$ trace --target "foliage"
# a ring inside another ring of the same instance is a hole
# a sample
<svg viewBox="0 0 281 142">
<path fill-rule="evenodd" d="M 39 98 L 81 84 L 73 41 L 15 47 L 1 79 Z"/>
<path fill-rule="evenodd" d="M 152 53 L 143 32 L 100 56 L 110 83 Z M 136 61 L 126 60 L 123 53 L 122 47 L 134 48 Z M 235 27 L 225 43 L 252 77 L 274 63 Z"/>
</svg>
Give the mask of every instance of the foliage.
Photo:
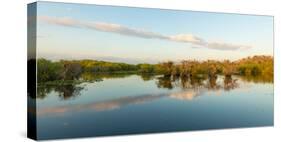
<svg viewBox="0 0 281 142">
<path fill-rule="evenodd" d="M 89 74 L 99 75 L 100 73 L 105 74 L 127 73 L 152 74 L 162 75 L 166 78 L 175 77 L 188 78 L 204 78 L 208 76 L 210 78 L 216 78 L 218 74 L 230 77 L 235 74 L 237 75 L 250 76 L 258 76 L 256 75 L 266 76 L 266 78 L 273 78 L 273 58 L 270 56 L 253 56 L 234 61 L 225 60 L 223 61 L 210 60 L 204 61 L 188 60 L 184 60 L 178 63 L 170 61 L 158 63 L 159 64 L 139 64 L 135 65 L 131 64 L 109 62 L 93 60 L 76 60 L 68 61 L 64 60 L 58 61 L 52 61 L 44 59 L 38 59 L 37 61 L 38 71 L 37 69 L 38 82 L 47 82 L 59 80 L 80 80 L 78 79 L 87 80 L 93 80 Z"/>
<path fill-rule="evenodd" d="M 237 61 L 236 64 L 238 64 L 238 70 L 240 74 L 245 75 L 269 75 L 273 76 L 273 58 L 269 56 L 253 56 L 255 57 L 250 57 L 242 59 Z"/>
<path fill-rule="evenodd" d="M 137 66 L 136 65 L 132 65 L 124 63 L 117 63 L 101 61 L 91 60 L 83 60 L 79 61 L 75 61 L 78 62 L 80 64 L 83 70 L 83 71 L 92 72 L 112 72 L 131 71 L 135 71 L 137 70 Z"/>
<path fill-rule="evenodd" d="M 64 69 L 62 74 L 62 78 L 65 80 L 74 80 L 79 78 L 81 73 L 82 73 L 82 68 L 80 64 L 76 62 L 66 61 L 62 61 L 63 63 Z"/>
<path fill-rule="evenodd" d="M 62 76 L 63 68 L 63 64 L 62 64 L 58 62 L 52 62 L 48 60 L 44 59 L 38 59 L 37 62 L 37 78 L 38 82 L 42 82 L 51 81 L 62 79 L 61 74 Z"/>
<path fill-rule="evenodd" d="M 142 73 L 154 73 L 154 65 L 148 64 L 138 64 L 137 67 L 139 72 Z"/>
</svg>

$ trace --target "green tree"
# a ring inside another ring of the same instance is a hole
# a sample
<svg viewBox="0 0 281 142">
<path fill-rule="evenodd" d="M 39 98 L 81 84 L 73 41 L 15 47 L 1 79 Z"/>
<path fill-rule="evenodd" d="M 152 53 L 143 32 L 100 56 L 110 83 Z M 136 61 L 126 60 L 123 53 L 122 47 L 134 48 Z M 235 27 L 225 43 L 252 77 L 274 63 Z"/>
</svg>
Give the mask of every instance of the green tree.
<svg viewBox="0 0 281 142">
<path fill-rule="evenodd" d="M 64 69 L 62 75 L 64 80 L 71 80 L 78 79 L 81 73 L 82 73 L 82 69 L 80 64 L 75 62 L 71 62 L 65 61 L 63 62 L 64 66 Z"/>
<path fill-rule="evenodd" d="M 62 64 L 59 62 L 52 62 L 48 60 L 42 58 L 37 60 L 37 78 L 38 82 L 42 82 L 58 80 L 61 79 L 63 70 L 63 64 Z"/>
<path fill-rule="evenodd" d="M 140 74 L 141 73 L 153 73 L 154 71 L 154 66 L 150 64 L 139 64 L 137 65 L 139 69 Z"/>
</svg>

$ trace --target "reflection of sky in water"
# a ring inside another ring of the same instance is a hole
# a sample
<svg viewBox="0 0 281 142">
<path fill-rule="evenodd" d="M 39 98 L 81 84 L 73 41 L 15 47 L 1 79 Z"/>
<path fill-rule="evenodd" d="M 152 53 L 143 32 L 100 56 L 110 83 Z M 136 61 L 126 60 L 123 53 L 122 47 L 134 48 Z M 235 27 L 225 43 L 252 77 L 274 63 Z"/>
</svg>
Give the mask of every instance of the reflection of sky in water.
<svg viewBox="0 0 281 142">
<path fill-rule="evenodd" d="M 92 136 L 121 134 L 155 132 L 210 129 L 219 128 L 229 128 L 273 125 L 273 84 L 268 83 L 264 84 L 241 81 L 238 77 L 237 83 L 239 87 L 227 91 L 223 89 L 223 80 L 220 76 L 217 80 L 217 89 L 209 89 L 204 86 L 193 88 L 181 88 L 175 84 L 174 89 L 160 88 L 157 87 L 155 78 L 144 82 L 139 76 L 133 75 L 125 78 L 106 79 L 97 83 L 85 83 L 80 85 L 85 87 L 77 97 L 67 100 L 59 100 L 57 92 L 52 91 L 43 99 L 37 99 L 38 131 L 39 137 L 45 138 L 54 137 L 62 138 L 67 137 Z M 203 82 L 204 85 L 209 82 Z M 57 131 L 65 131 L 63 133 Z"/>
</svg>

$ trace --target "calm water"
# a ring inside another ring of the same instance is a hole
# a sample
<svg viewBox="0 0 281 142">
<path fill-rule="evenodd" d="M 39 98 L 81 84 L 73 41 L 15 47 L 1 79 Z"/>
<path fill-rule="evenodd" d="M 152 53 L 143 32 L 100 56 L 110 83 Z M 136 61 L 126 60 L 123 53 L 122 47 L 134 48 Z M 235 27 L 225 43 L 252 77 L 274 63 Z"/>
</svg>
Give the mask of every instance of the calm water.
<svg viewBox="0 0 281 142">
<path fill-rule="evenodd" d="M 217 79 L 210 80 L 206 79 L 194 80 L 168 79 L 158 76 L 120 75 L 114 75 L 94 76 L 87 74 L 83 78 L 94 82 L 88 82 L 77 85 L 38 87 L 37 106 L 37 130 L 39 139 L 67 138 L 74 137 L 98 136 L 141 133 L 200 130 L 260 126 L 268 126 L 273 125 L 273 86 L 272 81 L 268 81 L 261 78 L 243 78 L 236 76 L 226 79 L 220 75 Z"/>
</svg>

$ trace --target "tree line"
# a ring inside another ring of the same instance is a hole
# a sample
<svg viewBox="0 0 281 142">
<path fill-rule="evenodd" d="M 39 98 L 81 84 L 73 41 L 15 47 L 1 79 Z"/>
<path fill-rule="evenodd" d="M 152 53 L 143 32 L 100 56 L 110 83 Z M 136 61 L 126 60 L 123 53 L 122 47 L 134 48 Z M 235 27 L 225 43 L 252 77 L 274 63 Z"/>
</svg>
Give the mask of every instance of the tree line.
<svg viewBox="0 0 281 142">
<path fill-rule="evenodd" d="M 155 74 L 162 75 L 167 78 L 177 77 L 186 78 L 198 78 L 203 77 L 215 78 L 219 75 L 223 75 L 227 77 L 231 77 L 232 75 L 255 76 L 261 75 L 272 76 L 273 78 L 273 57 L 269 56 L 265 56 L 257 56 L 249 57 L 234 61 L 224 60 L 225 61 L 209 60 L 204 61 L 190 60 L 184 60 L 180 62 L 175 62 L 171 61 L 163 62 L 156 64 L 139 64 L 135 65 L 131 64 L 110 62 L 93 60 L 67 60 L 53 61 L 41 58 L 37 60 L 37 79 L 39 83 L 44 82 L 60 80 L 78 80 L 81 76 L 81 74 L 86 72 L 89 73 L 127 73 L 150 74 Z"/>
</svg>

